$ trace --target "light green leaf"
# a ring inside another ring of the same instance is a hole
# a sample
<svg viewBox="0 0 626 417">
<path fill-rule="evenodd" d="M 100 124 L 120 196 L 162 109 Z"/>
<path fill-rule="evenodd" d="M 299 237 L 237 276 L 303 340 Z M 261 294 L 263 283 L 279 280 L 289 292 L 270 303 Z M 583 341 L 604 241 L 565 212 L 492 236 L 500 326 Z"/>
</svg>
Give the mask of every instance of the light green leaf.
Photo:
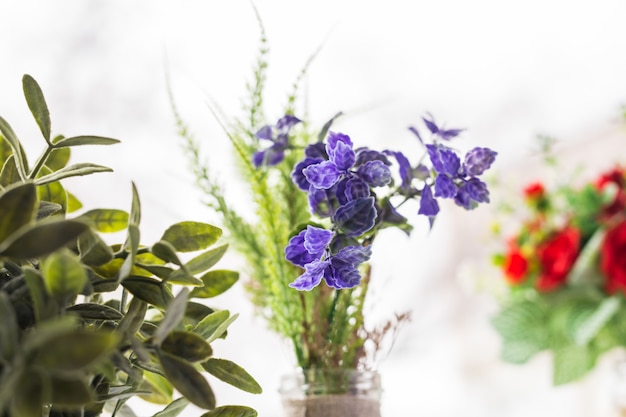
<svg viewBox="0 0 626 417">
<path fill-rule="evenodd" d="M 186 275 L 194 275 L 205 271 L 209 269 L 213 266 L 223 257 L 227 250 L 228 245 L 226 244 L 205 252 L 188 261 L 181 270 L 174 271 L 168 279 L 171 281 L 176 282 L 181 279 Z M 197 285 L 203 285 L 199 281 Z"/>
<path fill-rule="evenodd" d="M 64 188 L 60 182 L 56 181 L 57 182 L 51 182 L 44 185 L 37 186 L 37 195 L 39 200 L 54 203 L 60 205 L 63 212 L 66 212 L 67 204 L 67 194 Z M 49 170 L 46 167 L 45 170 Z"/>
<path fill-rule="evenodd" d="M 159 361 L 168 379 L 178 391 L 192 403 L 201 408 L 207 409 L 211 409 L 215 408 L 216 404 L 214 393 L 205 378 L 188 362 L 158 349 L 157 353 Z"/>
<path fill-rule="evenodd" d="M 175 417 L 179 415 L 187 406 L 189 402 L 186 398 L 182 397 L 177 399 L 172 402 L 166 407 L 161 411 L 153 415 L 153 417 Z"/>
<path fill-rule="evenodd" d="M 68 200 L 68 204 L 67 211 L 68 213 L 72 213 L 82 208 L 83 206 L 79 199 L 74 195 L 70 192 L 65 191 L 67 192 Z"/>
<path fill-rule="evenodd" d="M 59 301 L 71 299 L 82 291 L 88 279 L 86 270 L 76 256 L 68 250 L 61 250 L 51 254 L 44 259 L 41 264 L 41 272 L 46 287 L 49 293 Z"/>
<path fill-rule="evenodd" d="M 581 251 L 572 267 L 568 277 L 568 281 L 572 286 L 576 286 L 592 284 L 598 284 L 601 277 L 597 270 L 596 262 L 600 247 L 604 239 L 605 231 L 601 227 L 591 237 Z"/>
<path fill-rule="evenodd" d="M 57 250 L 75 241 L 81 233 L 88 229 L 88 226 L 84 223 L 72 220 L 61 220 L 55 219 L 37 223 L 35 226 L 20 229 L 18 232 L 12 234 L 10 238 L 0 243 L 0 254 L 6 256 L 23 259 L 40 257 Z"/>
<path fill-rule="evenodd" d="M 15 165 L 20 176 L 22 180 L 27 177 L 28 165 L 25 153 L 23 149 L 19 140 L 11 127 L 6 120 L 0 117 L 0 132 L 4 138 L 9 144 L 13 152 L 15 159 Z"/>
<path fill-rule="evenodd" d="M 84 136 L 77 136 L 64 138 L 55 143 L 55 148 L 61 148 L 74 146 L 91 145 L 108 145 L 120 143 L 120 141 L 116 139 L 106 137 L 96 136 L 82 135 Z"/>
<path fill-rule="evenodd" d="M 215 409 L 203 414 L 201 417 L 257 417 L 258 415 L 257 411 L 251 408 L 243 406 L 236 406 L 228 405 L 215 408 Z"/>
<path fill-rule="evenodd" d="M 88 219 L 88 223 L 92 225 L 98 232 L 107 233 L 119 232 L 127 227 L 129 223 L 129 214 L 123 210 L 113 209 L 93 209 L 82 214 L 78 219 Z"/>
<path fill-rule="evenodd" d="M 605 299 L 598 305 L 596 309 L 589 311 L 589 314 L 577 321 L 573 330 L 573 337 L 575 342 L 580 345 L 584 345 L 588 343 L 594 338 L 601 328 L 611 320 L 619 310 L 621 306 L 620 298 L 616 297 L 610 297 Z"/>
<path fill-rule="evenodd" d="M 224 270 L 214 270 L 208 272 L 201 277 L 201 279 L 204 285 L 198 288 L 194 288 L 191 293 L 191 298 L 209 298 L 214 297 L 223 293 L 233 286 L 239 280 L 239 273 L 234 271 Z"/>
<path fill-rule="evenodd" d="M 45 162 L 45 166 L 51 171 L 57 171 L 65 167 L 68 163 L 71 157 L 71 153 L 70 149 L 65 148 L 61 149 L 56 149 L 51 152 Z M 53 141 L 54 142 L 59 140 L 56 137 Z"/>
<path fill-rule="evenodd" d="M 28 106 L 38 125 L 46 142 L 50 144 L 51 124 L 49 112 L 42 90 L 34 78 L 27 74 L 25 74 L 22 79 L 23 89 Z"/>
<path fill-rule="evenodd" d="M 11 185 L 22 181 L 17 168 L 14 155 L 10 155 L 2 167 L 2 171 L 0 173 L 0 186 L 7 187 Z"/>
<path fill-rule="evenodd" d="M 211 358 L 201 364 L 203 368 L 212 375 L 219 379 L 244 391 L 255 394 L 259 394 L 262 393 L 262 389 L 255 379 L 245 370 L 234 362 L 223 359 Z"/>
<path fill-rule="evenodd" d="M 124 246 L 128 253 L 121 266 L 118 272 L 118 282 L 121 282 L 131 275 L 139 247 L 140 243 L 140 231 L 138 226 L 132 222 L 128 224 L 127 237 Z"/>
<path fill-rule="evenodd" d="M 211 356 L 213 352 L 211 346 L 200 336 L 194 333 L 186 331 L 174 331 L 169 333 L 161 345 L 161 349 L 166 352 L 191 362 L 199 362 L 205 360 Z"/>
<path fill-rule="evenodd" d="M 35 216 L 37 199 L 35 187 L 32 183 L 28 182 L 7 188 L 0 196 L 0 213 L 3 213 L 0 217 L 0 243 L 20 228 L 33 220 Z"/>
<path fill-rule="evenodd" d="M 163 319 L 159 324 L 157 329 L 153 337 L 153 343 L 158 346 L 164 341 L 167 335 L 175 329 L 183 319 L 185 312 L 186 304 L 189 293 L 189 288 L 183 288 L 175 298 L 171 302 L 168 306 Z"/>
<path fill-rule="evenodd" d="M 178 252 L 185 252 L 201 250 L 215 243 L 222 234 L 222 229 L 205 223 L 186 221 L 171 225 L 164 233 L 161 239 L 170 243 Z"/>
<path fill-rule="evenodd" d="M 208 315 L 197 324 L 194 329 L 193 332 L 204 338 L 209 344 L 224 334 L 230 324 L 235 321 L 238 316 L 238 313 L 231 316 L 229 310 L 220 310 Z"/>
<path fill-rule="evenodd" d="M 131 185 L 132 192 L 132 196 L 131 209 L 129 219 L 129 224 L 138 226 L 140 224 L 141 216 L 141 205 L 139 197 L 138 191 L 134 182 L 132 182 Z"/>
<path fill-rule="evenodd" d="M 554 351 L 554 366 L 553 381 L 554 385 L 560 385 L 575 381 L 581 378 L 593 368 L 594 364 L 594 359 L 587 346 L 571 345 Z"/>
<path fill-rule="evenodd" d="M 142 395 L 141 398 L 149 402 L 157 404 L 170 404 L 163 411 L 168 410 L 171 405 L 173 410 L 178 408 L 175 404 L 182 406 L 181 402 L 188 404 L 187 400 L 183 398 L 176 400 L 172 402 L 172 399 L 174 391 L 172 384 L 162 375 L 152 372 L 146 371 L 143 375 L 142 388 L 148 388 L 151 393 Z"/>
<path fill-rule="evenodd" d="M 35 185 L 43 185 L 52 182 L 58 181 L 69 177 L 82 176 L 102 172 L 112 172 L 112 169 L 107 167 L 91 163 L 80 163 L 68 166 L 67 166 L 59 170 L 35 179 Z"/>
</svg>

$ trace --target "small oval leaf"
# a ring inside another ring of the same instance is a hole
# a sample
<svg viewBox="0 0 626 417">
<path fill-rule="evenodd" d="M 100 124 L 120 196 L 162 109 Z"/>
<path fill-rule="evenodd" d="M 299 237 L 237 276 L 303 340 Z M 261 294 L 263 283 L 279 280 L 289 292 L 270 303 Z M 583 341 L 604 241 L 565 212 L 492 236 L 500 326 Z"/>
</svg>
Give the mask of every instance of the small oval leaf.
<svg viewBox="0 0 626 417">
<path fill-rule="evenodd" d="M 48 292 L 59 301 L 68 300 L 80 293 L 84 288 L 88 278 L 85 269 L 79 260 L 68 250 L 62 250 L 53 253 L 44 259 L 41 264 L 41 273 Z"/>
<path fill-rule="evenodd" d="M 174 298 L 170 290 L 159 281 L 149 278 L 132 276 L 125 279 L 122 283 L 123 286 L 136 297 L 160 309 L 165 311 L 173 299 Z"/>
<path fill-rule="evenodd" d="M 234 271 L 224 270 L 214 270 L 208 272 L 201 277 L 201 281 L 203 282 L 204 286 L 198 288 L 194 288 L 191 293 L 191 297 L 200 298 L 209 298 L 214 297 L 223 293 L 233 286 L 239 280 L 239 273 Z"/>
<path fill-rule="evenodd" d="M 129 214 L 123 210 L 113 209 L 93 209 L 83 214 L 78 218 L 83 219 L 88 219 L 88 223 L 92 225 L 97 231 L 105 233 L 111 233 L 123 230 L 128 226 L 129 218 Z"/>
<path fill-rule="evenodd" d="M 206 223 L 186 221 L 171 225 L 164 233 L 161 240 L 167 241 L 172 244 L 175 249 L 180 252 L 184 252 L 195 251 L 204 249 L 213 244 L 221 237 L 222 233 L 221 229 Z"/>
<path fill-rule="evenodd" d="M 41 222 L 31 227 L 19 231 L 11 235 L 11 238 L 0 243 L 0 254 L 11 257 L 23 259 L 32 258 L 37 258 L 50 253 L 76 240 L 81 233 L 88 229 L 88 226 L 84 223 L 72 220 L 49 220 L 51 221 Z"/>
<path fill-rule="evenodd" d="M 0 195 L 0 213 L 3 213 L 0 217 L 0 243 L 21 227 L 29 223 L 35 217 L 37 196 L 35 186 L 29 182 L 10 187 Z"/>
<path fill-rule="evenodd" d="M 208 409 L 214 409 L 216 404 L 215 396 L 210 386 L 204 377 L 188 362 L 158 349 L 157 354 L 162 367 L 168 379 L 176 389 L 192 403 L 201 408 Z"/>
<path fill-rule="evenodd" d="M 195 333 L 184 331 L 172 331 L 161 344 L 161 349 L 166 352 L 184 359 L 190 362 L 197 362 L 204 361 L 212 355 L 212 348 L 204 339 Z"/>
<path fill-rule="evenodd" d="M 243 406 L 236 406 L 228 405 L 215 408 L 215 409 L 203 414 L 201 417 L 257 417 L 258 415 L 257 411 L 249 407 Z"/>
<path fill-rule="evenodd" d="M 186 305 L 189 293 L 189 288 L 183 288 L 177 296 L 169 303 L 163 319 L 159 324 L 156 332 L 153 337 L 153 344 L 160 345 L 167 335 L 177 327 L 184 317 Z"/>
<path fill-rule="evenodd" d="M 244 391 L 255 394 L 259 394 L 262 393 L 262 389 L 255 379 L 246 371 L 241 367 L 233 362 L 225 359 L 211 358 L 201 364 L 203 368 L 212 375 L 219 379 Z"/>
<path fill-rule="evenodd" d="M 22 77 L 23 90 L 28 106 L 38 125 L 46 142 L 50 143 L 51 128 L 51 124 L 49 112 L 43 93 L 39 85 L 34 78 L 27 74 Z"/>
</svg>

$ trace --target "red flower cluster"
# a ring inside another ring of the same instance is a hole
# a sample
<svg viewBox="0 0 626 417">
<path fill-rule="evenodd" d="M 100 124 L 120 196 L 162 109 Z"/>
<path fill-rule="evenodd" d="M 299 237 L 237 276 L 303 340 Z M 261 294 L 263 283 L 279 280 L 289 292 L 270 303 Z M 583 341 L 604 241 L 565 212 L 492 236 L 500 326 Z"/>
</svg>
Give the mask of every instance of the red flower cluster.
<svg viewBox="0 0 626 417">
<path fill-rule="evenodd" d="M 554 291 L 566 285 L 573 266 L 578 261 L 580 252 L 596 233 L 604 233 L 597 258 L 599 264 L 593 267 L 602 275 L 604 290 L 610 294 L 621 291 L 626 294 L 626 182 L 625 171 L 621 168 L 614 168 L 587 186 L 580 189 L 564 188 L 550 195 L 541 183 L 535 182 L 524 188 L 523 193 L 525 200 L 532 211 L 532 217 L 526 220 L 518 234 L 509 241 L 507 250 L 500 259 L 501 268 L 508 283 L 513 286 L 531 286 L 541 292 L 549 292 Z M 615 187 L 614 197 L 608 202 L 606 197 L 608 187 Z M 568 196 L 559 204 L 558 197 Z"/>
</svg>

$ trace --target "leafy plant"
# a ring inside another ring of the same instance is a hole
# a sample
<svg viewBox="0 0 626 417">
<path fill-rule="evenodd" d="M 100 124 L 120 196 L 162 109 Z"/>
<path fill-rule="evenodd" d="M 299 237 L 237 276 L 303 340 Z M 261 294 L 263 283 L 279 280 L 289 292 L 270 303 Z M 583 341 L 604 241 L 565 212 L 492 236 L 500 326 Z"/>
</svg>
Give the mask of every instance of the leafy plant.
<svg viewBox="0 0 626 417">
<path fill-rule="evenodd" d="M 502 356 L 505 361 L 523 364 L 540 351 L 550 351 L 553 356 L 553 381 L 555 385 L 565 384 L 582 378 L 593 369 L 599 357 L 611 349 L 626 346 L 626 312 L 624 296 L 626 292 L 626 266 L 623 253 L 626 248 L 626 179 L 623 167 L 616 167 L 581 185 L 565 183 L 548 190 L 542 181 L 533 182 L 523 189 L 523 202 L 514 213 L 521 213 L 522 221 L 515 224 L 515 230 L 505 236 L 505 248 L 494 257 L 495 264 L 500 267 L 509 289 L 501 310 L 493 319 L 493 325 L 502 338 Z"/>
<path fill-rule="evenodd" d="M 18 138 L 8 123 L 0 118 L 0 299 L 0 416 L 98 416 L 107 405 L 112 415 L 134 416 L 126 401 L 135 396 L 166 406 L 159 416 L 177 416 L 189 402 L 208 411 L 203 416 L 256 416 L 256 411 L 244 406 L 217 406 L 215 396 L 204 372 L 250 393 L 261 393 L 261 388 L 247 372 L 231 361 L 213 357 L 212 343 L 226 336 L 228 326 L 237 318 L 236 314 L 207 306 L 204 300 L 221 294 L 237 281 L 238 273 L 231 271 L 212 269 L 226 251 L 227 245 L 218 245 L 222 230 L 206 223 L 186 221 L 175 224 L 166 229 L 158 241 L 148 246 L 140 244 L 141 205 L 135 185 L 131 186 L 132 202 L 129 212 L 116 209 L 84 209 L 76 197 L 66 190 L 61 180 L 70 177 L 110 171 L 107 167 L 86 163 L 68 164 L 74 146 L 116 144 L 118 140 L 96 136 L 52 137 L 49 112 L 41 88 L 32 77 L 26 74 L 23 78 L 24 95 L 45 141 L 45 149 L 32 167 Z M 125 233 L 123 244 L 107 244 L 101 233 Z M 183 395 L 175 399 L 174 389 Z"/>
<path fill-rule="evenodd" d="M 240 174 L 248 186 L 256 216 L 250 220 L 229 203 L 222 184 L 200 156 L 201 145 L 190 133 L 172 101 L 174 115 L 193 171 L 210 208 L 221 215 L 234 247 L 246 258 L 250 271 L 249 291 L 253 301 L 273 329 L 292 343 L 298 365 L 305 369 L 370 367 L 385 335 L 393 335 L 399 324 L 408 319 L 408 313 L 399 314 L 377 328 L 365 323 L 364 306 L 370 280 L 369 258 L 376 235 L 384 229 L 396 228 L 408 235 L 413 227 L 403 212 L 422 215 L 432 225 L 439 209 L 436 197 L 449 198 L 467 210 L 489 201 L 487 186 L 477 178 L 494 162 L 496 153 L 486 148 L 475 148 L 466 153 L 464 161 L 446 144 L 461 133 L 463 129 L 446 129 L 437 125 L 430 116 L 422 119 L 430 135 L 424 139 L 415 127 L 407 134 L 415 145 L 417 158 L 390 150 L 380 151 L 354 146 L 349 136 L 331 129 L 342 113 L 338 113 L 323 126 L 315 127 L 295 116 L 298 88 L 308 68 L 308 62 L 296 80 L 278 123 L 267 123 L 263 109 L 267 62 L 267 41 L 262 29 L 260 52 L 246 102 L 243 116 L 232 120 L 217 116 L 234 149 Z"/>
</svg>

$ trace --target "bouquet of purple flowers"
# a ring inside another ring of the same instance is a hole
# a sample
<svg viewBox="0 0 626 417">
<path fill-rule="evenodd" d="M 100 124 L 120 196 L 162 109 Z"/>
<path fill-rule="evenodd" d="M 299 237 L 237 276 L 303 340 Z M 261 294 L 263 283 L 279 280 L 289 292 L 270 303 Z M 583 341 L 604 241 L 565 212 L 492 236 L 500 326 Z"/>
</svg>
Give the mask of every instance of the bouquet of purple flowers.
<svg viewBox="0 0 626 417">
<path fill-rule="evenodd" d="M 298 365 L 303 369 L 340 368 L 354 369 L 368 367 L 367 359 L 375 355 L 385 335 L 392 334 L 408 314 L 397 314 L 386 323 L 372 327 L 365 324 L 363 307 L 370 280 L 369 263 L 375 238 L 382 229 L 393 227 L 410 234 L 412 228 L 408 216 L 415 214 L 423 215 L 432 225 L 440 210 L 438 199 L 450 199 L 468 211 L 489 200 L 489 190 L 480 177 L 494 162 L 497 153 L 485 147 L 475 147 L 463 155 L 449 146 L 464 130 L 443 128 L 430 116 L 422 118 L 428 137 L 415 127 L 410 127 L 410 135 L 415 141 L 416 159 L 394 150 L 377 150 L 356 146 L 348 135 L 333 130 L 338 114 L 317 130 L 296 117 L 297 82 L 282 116 L 276 124 L 267 124 L 263 109 L 263 95 L 267 66 L 265 59 L 267 48 L 263 45 L 242 117 L 226 121 L 218 118 L 233 146 L 241 176 L 250 188 L 256 216 L 250 219 L 241 214 L 230 201 L 217 176 L 200 157 L 202 144 L 194 139 L 174 106 L 174 112 L 193 172 L 210 209 L 221 215 L 224 230 L 236 250 L 245 257 L 248 267 L 247 289 L 260 314 L 266 318 L 269 326 L 292 344 Z M 410 209 L 410 201 L 417 203 L 417 207 Z"/>
</svg>

